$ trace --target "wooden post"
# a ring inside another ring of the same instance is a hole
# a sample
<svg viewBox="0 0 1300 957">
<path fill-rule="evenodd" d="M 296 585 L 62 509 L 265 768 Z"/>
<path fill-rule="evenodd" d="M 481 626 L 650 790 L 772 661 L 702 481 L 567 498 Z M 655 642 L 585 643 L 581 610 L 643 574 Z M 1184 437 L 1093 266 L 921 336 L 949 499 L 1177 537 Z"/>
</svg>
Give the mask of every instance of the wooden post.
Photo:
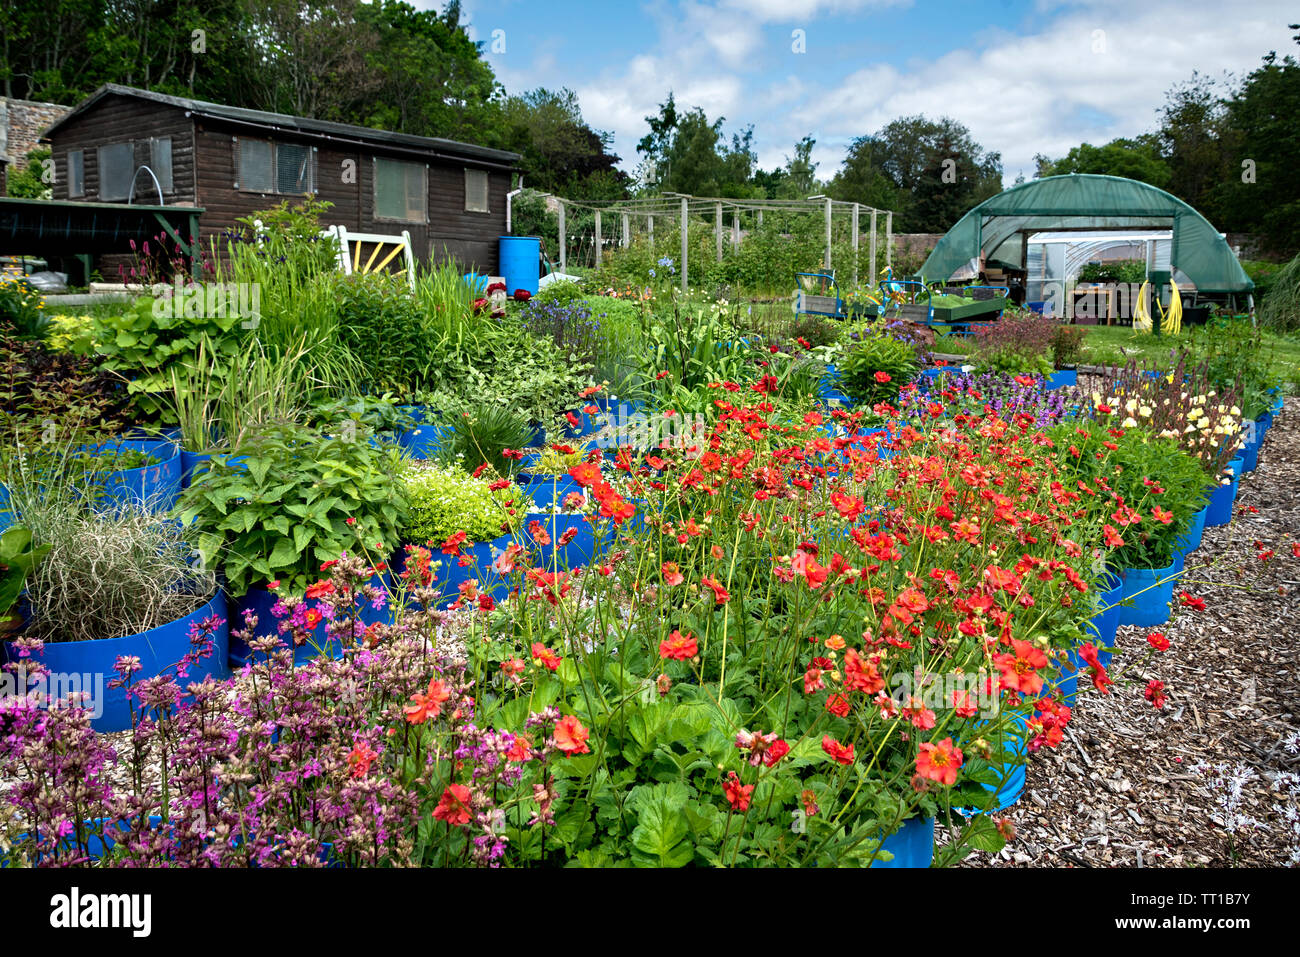
<svg viewBox="0 0 1300 957">
<path fill-rule="evenodd" d="M 680 216 L 681 222 L 681 291 L 685 294 L 688 288 L 688 217 L 689 213 L 688 198 L 684 197 L 681 200 L 681 212 Z"/>
<path fill-rule="evenodd" d="M 762 227 L 763 223 L 763 210 L 760 208 L 758 211 L 758 218 L 757 222 L 759 227 Z"/>
<path fill-rule="evenodd" d="M 733 210 L 732 233 L 732 243 L 733 251 L 738 250 L 740 242 L 740 229 L 739 210 Z"/>
<path fill-rule="evenodd" d="M 623 248 L 628 248 L 630 244 L 630 233 L 629 214 L 625 212 L 621 216 L 622 222 L 622 244 Z"/>
<path fill-rule="evenodd" d="M 825 269 L 830 273 L 832 266 L 832 199 L 828 197 L 825 201 Z"/>
<path fill-rule="evenodd" d="M 715 235 L 716 257 L 717 262 L 721 263 L 723 256 L 723 208 L 721 203 L 715 204 Z"/>
<path fill-rule="evenodd" d="M 563 274 L 567 272 L 567 256 L 566 249 L 567 245 L 566 214 L 565 206 L 563 201 L 558 201 L 558 208 L 559 257 L 560 269 L 560 273 Z"/>
<path fill-rule="evenodd" d="M 595 223 L 594 248 L 594 262 L 597 269 L 601 268 L 602 248 L 601 210 L 596 210 L 594 215 Z"/>
<path fill-rule="evenodd" d="M 853 285 L 856 287 L 858 283 L 858 274 L 859 270 L 858 261 L 859 237 L 859 215 L 860 209 L 859 204 L 854 203 L 852 209 L 851 232 L 851 238 L 853 254 Z"/>
<path fill-rule="evenodd" d="M 872 208 L 870 218 L 870 227 L 869 250 L 870 266 L 869 287 L 875 289 L 878 280 L 877 261 L 877 210 Z"/>
<path fill-rule="evenodd" d="M 892 266 L 892 211 L 886 212 L 886 225 L 885 223 L 886 240 L 885 259 L 887 268 Z"/>
<path fill-rule="evenodd" d="M 654 215 L 650 213 L 647 217 L 648 229 L 648 238 L 649 248 L 652 254 L 655 248 L 654 231 Z"/>
</svg>

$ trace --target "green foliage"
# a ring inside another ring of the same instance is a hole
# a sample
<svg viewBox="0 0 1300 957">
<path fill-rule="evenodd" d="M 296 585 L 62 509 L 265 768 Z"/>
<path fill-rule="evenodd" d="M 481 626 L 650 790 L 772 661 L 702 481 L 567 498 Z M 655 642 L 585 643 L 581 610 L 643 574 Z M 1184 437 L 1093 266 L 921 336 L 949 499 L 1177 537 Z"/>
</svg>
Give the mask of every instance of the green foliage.
<svg viewBox="0 0 1300 957">
<path fill-rule="evenodd" d="M 402 474 L 409 503 L 408 515 L 401 528 L 402 540 L 417 543 L 431 542 L 437 546 L 459 531 L 464 531 L 470 540 L 476 542 L 490 541 L 518 527 L 528 510 L 525 493 L 513 484 L 503 489 L 492 489 L 490 480 L 476 478 L 455 467 L 440 467 L 427 463 L 412 463 Z"/>
<path fill-rule="evenodd" d="M 533 299 L 537 303 L 545 305 L 570 305 L 582 301 L 586 295 L 581 285 L 574 281 L 565 280 L 549 283 L 543 287 Z"/>
<path fill-rule="evenodd" d="M 21 169 L 14 166 L 9 167 L 6 177 L 6 187 L 7 195 L 14 198 L 51 199 L 53 181 L 48 177 L 46 164 L 51 160 L 52 151 L 48 148 L 37 148 L 26 153 L 26 166 Z"/>
<path fill-rule="evenodd" d="M 1089 263 L 1080 268 L 1077 276 L 1078 282 L 1093 283 L 1142 283 L 1147 276 L 1146 264 L 1141 260 L 1117 260 L 1103 263 Z"/>
<path fill-rule="evenodd" d="M 848 349 L 838 363 L 843 390 L 856 401 L 870 406 L 883 402 L 896 403 L 901 388 L 916 377 L 921 367 L 916 351 L 912 345 L 883 332 L 868 332 L 857 344 Z"/>
<path fill-rule="evenodd" d="M 485 464 L 503 476 L 514 470 L 514 462 L 503 455 L 506 449 L 521 450 L 530 443 L 531 431 L 527 419 L 519 413 L 504 406 L 480 402 L 454 412 L 448 410 L 444 415 L 444 424 L 439 427 L 440 443 L 438 458 L 442 463 L 472 471 Z"/>
<path fill-rule="evenodd" d="M 1250 277 L 1256 281 L 1256 295 L 1260 295 L 1262 286 L 1263 300 L 1258 311 L 1258 321 L 1262 327 L 1278 333 L 1292 333 L 1300 331 L 1300 255 L 1268 276 L 1267 281 L 1255 270 Z"/>
<path fill-rule="evenodd" d="M 363 371 L 364 380 L 379 390 L 407 394 L 428 384 L 426 370 L 436 355 L 435 340 L 425 326 L 416 304 L 407 291 L 405 277 L 379 273 L 369 273 L 337 278 L 335 285 L 339 306 L 339 337 Z"/>
<path fill-rule="evenodd" d="M 1071 149 L 1063 159 L 1045 164 L 1039 175 L 1060 175 L 1072 173 L 1112 175 L 1141 181 L 1163 189 L 1168 187 L 1172 178 L 1172 173 L 1162 154 L 1159 138 L 1152 134 L 1145 134 L 1134 139 L 1120 138 L 1098 147 L 1085 143 Z M 1137 280 L 1112 280 L 1117 281 L 1142 281 L 1140 276 Z"/>
<path fill-rule="evenodd" d="M 30 530 L 20 526 L 0 533 L 0 634 L 4 633 L 14 621 L 10 615 L 22 592 L 29 574 L 49 553 L 49 545 L 35 546 Z"/>
<path fill-rule="evenodd" d="M 290 589 L 300 588 L 318 576 L 320 562 L 336 558 L 359 540 L 370 547 L 380 543 L 394 548 L 407 508 L 405 489 L 399 478 L 402 456 L 392 447 L 377 449 L 364 440 L 322 435 L 315 430 L 287 423 L 266 425 L 249 436 L 228 458 L 213 458 L 211 465 L 183 494 L 177 511 L 185 524 L 196 523 L 203 561 L 221 569 L 234 595 L 244 594 L 250 587 L 279 579 Z"/>
<path fill-rule="evenodd" d="M 127 389 L 139 409 L 151 415 L 170 414 L 170 403 L 166 395 L 172 386 L 172 369 L 188 363 L 204 341 L 214 362 L 224 362 L 239 352 L 240 317 L 231 309 L 223 315 L 212 317 L 177 315 L 166 300 L 142 296 L 121 314 L 96 317 L 92 331 L 98 353 L 105 357 L 102 367 L 127 379 Z"/>
</svg>

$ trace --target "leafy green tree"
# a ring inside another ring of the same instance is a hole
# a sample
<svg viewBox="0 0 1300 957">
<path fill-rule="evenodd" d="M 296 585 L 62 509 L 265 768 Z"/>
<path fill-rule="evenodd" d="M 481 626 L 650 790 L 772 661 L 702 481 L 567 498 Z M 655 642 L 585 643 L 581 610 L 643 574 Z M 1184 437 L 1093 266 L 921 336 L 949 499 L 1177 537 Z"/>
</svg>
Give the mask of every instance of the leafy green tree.
<svg viewBox="0 0 1300 957">
<path fill-rule="evenodd" d="M 1161 151 L 1160 137 L 1149 133 L 1132 139 L 1119 138 L 1101 146 L 1084 143 L 1071 149 L 1062 159 L 1039 164 L 1039 176 L 1061 175 L 1070 173 L 1110 175 L 1137 180 L 1162 188 L 1169 188 L 1173 174 Z"/>
<path fill-rule="evenodd" d="M 503 143 L 523 156 L 525 183 L 533 188 L 573 198 L 606 200 L 624 198 L 630 181 L 628 175 L 616 167 L 621 158 L 609 151 L 612 135 L 592 129 L 583 119 L 576 95 L 570 90 L 551 91 L 540 88 L 527 93 L 508 97 L 500 107 L 501 123 L 507 132 Z"/>
</svg>

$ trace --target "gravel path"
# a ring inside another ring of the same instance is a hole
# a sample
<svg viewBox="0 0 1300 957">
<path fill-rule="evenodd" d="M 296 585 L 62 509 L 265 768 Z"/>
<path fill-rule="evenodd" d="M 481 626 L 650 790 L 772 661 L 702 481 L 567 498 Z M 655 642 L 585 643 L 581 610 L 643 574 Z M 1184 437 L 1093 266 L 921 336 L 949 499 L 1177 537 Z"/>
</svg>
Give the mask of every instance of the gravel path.
<svg viewBox="0 0 1300 957">
<path fill-rule="evenodd" d="M 1134 866 L 1143 867 L 1276 866 L 1287 864 L 1300 843 L 1296 786 L 1278 775 L 1300 773 L 1300 716 L 1300 558 L 1293 556 L 1292 543 L 1300 542 L 1300 400 L 1291 397 L 1264 441 L 1257 470 L 1243 477 L 1232 525 L 1206 529 L 1202 547 L 1187 560 L 1187 576 L 1174 594 L 1184 590 L 1207 602 L 1204 612 L 1180 607 L 1169 624 L 1157 629 L 1121 627 L 1112 675 L 1117 682 L 1107 697 L 1081 688 L 1067 740 L 1055 751 L 1041 751 L 1031 758 L 1024 795 L 1008 814 L 1018 837 L 995 856 L 977 851 L 963 866 Z M 1173 646 L 1141 667 L 1124 664 L 1125 649 L 1139 659 L 1151 630 L 1163 631 Z M 1156 711 L 1142 694 L 1151 677 L 1165 682 L 1168 701 Z M 1259 553 L 1272 549 L 1275 555 L 1263 562 Z"/>
</svg>

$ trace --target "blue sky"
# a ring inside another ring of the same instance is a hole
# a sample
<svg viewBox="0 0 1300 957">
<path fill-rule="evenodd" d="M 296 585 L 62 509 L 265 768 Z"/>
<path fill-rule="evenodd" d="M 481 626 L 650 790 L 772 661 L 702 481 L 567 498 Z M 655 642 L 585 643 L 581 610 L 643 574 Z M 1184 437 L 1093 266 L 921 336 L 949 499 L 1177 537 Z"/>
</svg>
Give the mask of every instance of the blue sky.
<svg viewBox="0 0 1300 957">
<path fill-rule="evenodd" d="M 637 164 L 636 143 L 645 130 L 644 119 L 672 89 L 680 106 L 702 106 L 712 119 L 724 115 L 727 134 L 752 123 L 761 167 L 781 165 L 799 137 L 814 134 L 819 176 L 828 177 L 839 166 L 848 142 L 903 114 L 949 115 L 966 124 L 986 148 L 1001 151 L 1008 184 L 1021 170 L 1032 176 L 1032 156 L 1039 151 L 1057 157 L 1082 140 L 1096 143 L 1153 129 L 1166 89 L 1197 71 L 1214 76 L 1249 73 L 1268 50 L 1294 51 L 1287 24 L 1300 18 L 1295 4 L 1269 0 L 1239 3 L 1220 0 L 1090 0 L 989 0 L 983 4 L 942 0 L 681 0 L 586 2 L 575 0 L 462 0 L 464 15 L 502 82 L 511 93 L 540 86 L 575 89 L 588 123 L 614 134 L 616 150 L 630 171 Z"/>
</svg>

